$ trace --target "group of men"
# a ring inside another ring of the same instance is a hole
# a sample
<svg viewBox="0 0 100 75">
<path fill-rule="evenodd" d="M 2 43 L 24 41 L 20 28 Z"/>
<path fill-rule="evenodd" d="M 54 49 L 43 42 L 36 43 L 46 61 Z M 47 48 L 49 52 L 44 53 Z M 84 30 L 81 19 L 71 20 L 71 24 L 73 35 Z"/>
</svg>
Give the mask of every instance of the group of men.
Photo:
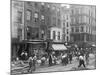
<svg viewBox="0 0 100 75">
<path fill-rule="evenodd" d="M 63 64 L 64 66 L 68 64 L 68 63 L 71 64 L 72 62 L 73 55 L 71 51 L 70 53 L 66 53 L 62 54 L 60 59 L 61 59 L 62 66 Z M 81 67 L 83 65 L 85 67 L 86 67 L 85 63 L 86 60 L 87 62 L 86 64 L 88 64 L 88 58 L 89 56 L 88 52 L 86 53 L 79 53 L 78 57 L 79 61 L 79 63 L 78 67 Z M 36 66 L 37 56 L 34 54 L 30 56 L 29 59 L 29 70 L 27 71 L 31 72 L 36 70 Z M 52 65 L 57 63 L 57 57 L 55 55 L 51 54 L 49 55 L 48 56 L 48 62 L 49 66 L 53 66 Z M 39 60 L 41 60 L 41 65 L 44 65 L 45 63 L 46 57 L 43 57 Z M 24 54 L 25 54 L 25 53 L 24 52 Z"/>
</svg>

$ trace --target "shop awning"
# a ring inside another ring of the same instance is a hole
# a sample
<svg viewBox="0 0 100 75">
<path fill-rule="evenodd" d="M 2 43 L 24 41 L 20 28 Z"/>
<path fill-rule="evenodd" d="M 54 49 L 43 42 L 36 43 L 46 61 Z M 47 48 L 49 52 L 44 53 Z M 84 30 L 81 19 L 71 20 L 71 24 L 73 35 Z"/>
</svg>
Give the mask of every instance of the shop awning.
<svg viewBox="0 0 100 75">
<path fill-rule="evenodd" d="M 59 50 L 60 51 L 67 50 L 66 46 L 63 44 L 52 44 L 53 51 L 54 50 Z"/>
</svg>

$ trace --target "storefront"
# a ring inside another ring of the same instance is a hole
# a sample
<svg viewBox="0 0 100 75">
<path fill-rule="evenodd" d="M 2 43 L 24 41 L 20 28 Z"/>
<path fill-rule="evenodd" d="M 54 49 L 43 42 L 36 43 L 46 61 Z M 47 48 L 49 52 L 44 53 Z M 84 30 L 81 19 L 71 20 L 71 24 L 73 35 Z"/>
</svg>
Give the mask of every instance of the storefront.
<svg viewBox="0 0 100 75">
<path fill-rule="evenodd" d="M 29 56 L 34 55 L 32 54 L 38 55 L 36 56 L 40 58 L 43 54 L 47 53 L 45 52 L 46 48 L 46 45 L 47 43 L 43 41 L 39 40 L 34 40 L 36 41 L 28 41 L 27 43 L 28 47 L 27 45 L 28 48 L 27 48 L 29 52 Z"/>
<path fill-rule="evenodd" d="M 57 56 L 61 55 L 63 53 L 67 53 L 68 49 L 67 48 L 64 44 L 65 43 L 52 43 L 49 49 L 49 52 L 55 54 Z"/>
</svg>

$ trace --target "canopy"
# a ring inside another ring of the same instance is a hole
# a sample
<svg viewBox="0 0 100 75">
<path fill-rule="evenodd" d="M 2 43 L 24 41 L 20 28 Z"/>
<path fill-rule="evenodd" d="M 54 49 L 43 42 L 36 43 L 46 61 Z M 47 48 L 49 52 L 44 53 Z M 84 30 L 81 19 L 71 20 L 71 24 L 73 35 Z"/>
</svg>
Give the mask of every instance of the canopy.
<svg viewBox="0 0 100 75">
<path fill-rule="evenodd" d="M 52 46 L 53 50 L 57 50 L 62 51 L 63 50 L 67 50 L 66 46 L 63 44 L 52 44 Z"/>
</svg>

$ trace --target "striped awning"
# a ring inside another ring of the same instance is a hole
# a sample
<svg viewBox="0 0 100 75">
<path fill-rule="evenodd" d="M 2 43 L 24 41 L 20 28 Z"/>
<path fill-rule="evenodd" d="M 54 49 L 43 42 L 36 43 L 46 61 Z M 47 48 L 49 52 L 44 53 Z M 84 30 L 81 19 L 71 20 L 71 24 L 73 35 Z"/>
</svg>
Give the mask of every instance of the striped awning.
<svg viewBox="0 0 100 75">
<path fill-rule="evenodd" d="M 63 44 L 52 44 L 53 51 L 54 50 L 59 50 L 60 51 L 67 50 L 66 46 Z"/>
</svg>

